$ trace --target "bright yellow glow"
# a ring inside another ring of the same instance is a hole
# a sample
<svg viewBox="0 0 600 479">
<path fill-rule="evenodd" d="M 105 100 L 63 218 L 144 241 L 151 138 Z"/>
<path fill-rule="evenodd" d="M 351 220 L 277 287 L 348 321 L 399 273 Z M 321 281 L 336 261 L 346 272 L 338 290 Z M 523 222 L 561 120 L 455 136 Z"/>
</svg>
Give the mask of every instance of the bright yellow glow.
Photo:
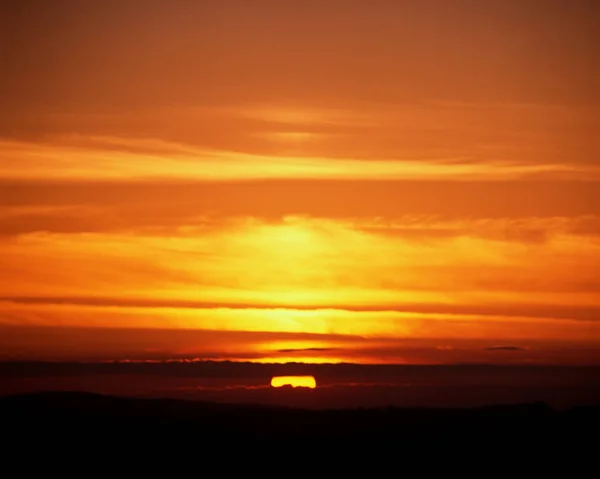
<svg viewBox="0 0 600 479">
<path fill-rule="evenodd" d="M 75 242 L 71 234 L 39 232 L 17 236 L 0 247 L 0 265 L 12 274 L 0 276 L 2 323 L 18 317 L 32 325 L 200 329 L 226 331 L 295 333 L 390 338 L 492 339 L 504 342 L 521 338 L 586 340 L 600 337 L 599 322 L 572 320 L 583 319 L 598 305 L 598 294 L 590 287 L 578 289 L 573 285 L 595 285 L 600 246 L 593 238 L 569 233 L 581 224 L 581 219 L 522 219 L 523 229 L 544 232 L 544 242 L 508 240 L 505 231 L 514 226 L 509 219 L 440 222 L 436 219 L 403 217 L 395 220 L 328 219 L 287 216 L 273 223 L 255 218 L 217 220 L 178 236 L 177 230 L 167 230 L 168 235 L 135 235 L 111 232 L 79 233 Z M 315 362 L 319 360 L 346 359 L 332 352 L 322 353 L 331 346 L 329 339 L 276 338 L 263 338 L 250 349 L 254 360 Z M 40 292 L 41 301 L 27 301 L 32 291 Z M 426 234 L 429 230 L 447 232 L 440 236 Z M 424 239 L 405 232 L 416 230 Z M 236 354 L 223 345 L 222 353 Z M 24 296 L 24 302 L 10 300 Z"/>
<path fill-rule="evenodd" d="M 274 376 L 271 381 L 271 386 L 276 388 L 286 386 L 299 387 L 316 388 L 316 379 L 312 376 Z"/>
</svg>

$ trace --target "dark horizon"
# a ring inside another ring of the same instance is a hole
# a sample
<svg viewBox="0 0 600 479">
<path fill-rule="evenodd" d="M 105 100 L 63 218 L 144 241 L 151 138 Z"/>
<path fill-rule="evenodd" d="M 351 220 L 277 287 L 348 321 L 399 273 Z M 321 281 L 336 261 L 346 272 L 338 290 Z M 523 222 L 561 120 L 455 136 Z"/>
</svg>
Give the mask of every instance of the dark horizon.
<svg viewBox="0 0 600 479">
<path fill-rule="evenodd" d="M 299 407 L 313 409 L 371 407 L 433 407 L 454 408 L 541 402 L 560 408 L 600 404 L 600 366 L 503 365 L 475 364 L 451 365 L 334 364 L 264 363 L 221 361 L 98 362 L 68 362 L 26 361 L 22 362 L 0 362 L 0 395 L 31 393 L 45 391 L 78 391 L 132 397 L 187 399 L 220 403 Z M 313 376 L 316 381 L 316 389 L 296 388 L 278 390 L 269 385 L 274 376 Z"/>
</svg>

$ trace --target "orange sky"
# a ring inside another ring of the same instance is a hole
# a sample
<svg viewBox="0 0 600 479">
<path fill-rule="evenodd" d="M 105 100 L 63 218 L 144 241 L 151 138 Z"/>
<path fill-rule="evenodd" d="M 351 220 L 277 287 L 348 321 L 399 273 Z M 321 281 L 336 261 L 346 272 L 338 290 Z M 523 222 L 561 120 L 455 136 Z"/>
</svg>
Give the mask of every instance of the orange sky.
<svg viewBox="0 0 600 479">
<path fill-rule="evenodd" d="M 2 70 L 0 93 L 0 359 L 215 359 L 434 363 L 479 362 L 600 364 L 600 129 L 597 23 L 599 5 L 591 0 L 478 2 L 474 0 L 356 1 L 209 0 L 204 2 L 29 0 L 1 3 Z"/>
</svg>

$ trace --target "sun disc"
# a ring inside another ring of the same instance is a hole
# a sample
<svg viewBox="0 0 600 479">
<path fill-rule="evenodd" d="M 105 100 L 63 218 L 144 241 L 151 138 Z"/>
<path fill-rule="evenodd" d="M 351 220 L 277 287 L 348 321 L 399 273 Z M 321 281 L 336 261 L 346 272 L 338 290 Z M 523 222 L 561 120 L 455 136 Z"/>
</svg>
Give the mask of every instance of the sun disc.
<svg viewBox="0 0 600 479">
<path fill-rule="evenodd" d="M 271 381 L 271 386 L 277 388 L 285 386 L 310 388 L 312 389 L 316 388 L 316 379 L 312 376 L 274 376 Z"/>
</svg>

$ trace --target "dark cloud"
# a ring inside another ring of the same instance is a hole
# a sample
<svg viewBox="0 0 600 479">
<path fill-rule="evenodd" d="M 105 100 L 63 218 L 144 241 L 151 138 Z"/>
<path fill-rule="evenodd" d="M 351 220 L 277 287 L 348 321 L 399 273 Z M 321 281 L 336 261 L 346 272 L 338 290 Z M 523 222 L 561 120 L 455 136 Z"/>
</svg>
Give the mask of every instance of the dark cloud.
<svg viewBox="0 0 600 479">
<path fill-rule="evenodd" d="M 28 326 L 22 325 L 0 325 L 0 360 L 60 360 L 108 361 L 117 360 L 133 363 L 147 361 L 190 363 L 207 360 L 253 360 L 264 358 L 265 354 L 260 345 L 272 343 L 302 345 L 309 345 L 324 341 L 328 344 L 351 343 L 358 346 L 368 340 L 344 335 L 284 332 L 221 331 L 223 330 L 123 328 Z"/>
<path fill-rule="evenodd" d="M 328 348 L 313 347 L 309 348 L 301 348 L 281 349 L 277 350 L 277 352 L 282 353 L 286 353 L 307 352 L 324 352 L 336 350 L 338 348 Z"/>
<path fill-rule="evenodd" d="M 524 347 L 514 346 L 493 346 L 491 347 L 485 348 L 485 350 L 490 351 L 525 351 L 528 349 Z"/>
</svg>

